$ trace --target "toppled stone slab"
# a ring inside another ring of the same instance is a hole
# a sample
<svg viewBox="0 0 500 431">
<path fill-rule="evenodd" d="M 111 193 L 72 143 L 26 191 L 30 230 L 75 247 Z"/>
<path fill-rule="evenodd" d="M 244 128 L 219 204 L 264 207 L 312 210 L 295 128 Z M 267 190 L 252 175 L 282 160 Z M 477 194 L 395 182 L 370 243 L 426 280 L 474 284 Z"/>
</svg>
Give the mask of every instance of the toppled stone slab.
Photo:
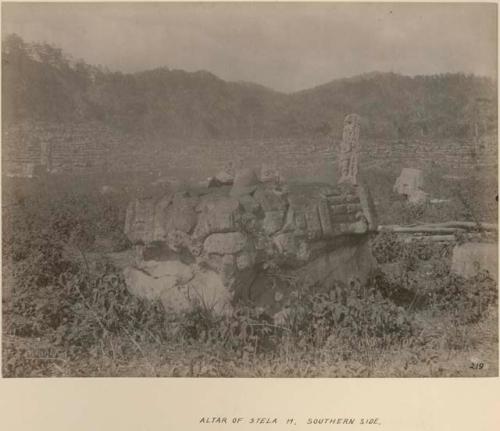
<svg viewBox="0 0 500 431">
<path fill-rule="evenodd" d="M 454 247 L 452 261 L 451 270 L 456 274 L 465 277 L 471 277 L 481 270 L 487 270 L 492 277 L 496 280 L 498 280 L 498 251 L 497 244 L 489 243 L 465 243 Z"/>
<path fill-rule="evenodd" d="M 196 265 L 188 266 L 176 261 L 159 262 L 147 261 L 141 268 L 133 267 L 128 267 L 124 269 L 125 280 L 128 288 L 131 293 L 141 298 L 151 300 L 160 300 L 167 311 L 177 312 L 188 311 L 198 306 L 217 314 L 221 314 L 231 310 L 231 301 L 232 297 L 226 287 L 220 274 L 215 271 L 202 268 Z"/>
<path fill-rule="evenodd" d="M 154 300 L 159 299 L 167 291 L 171 291 L 173 296 L 178 296 L 178 287 L 184 285 L 193 278 L 193 271 L 189 266 L 177 261 L 168 261 L 164 262 L 150 261 L 146 261 L 139 267 L 128 267 L 124 269 L 125 280 L 130 291 L 137 296 L 146 299 Z M 180 300 L 182 294 L 178 299 Z"/>
</svg>

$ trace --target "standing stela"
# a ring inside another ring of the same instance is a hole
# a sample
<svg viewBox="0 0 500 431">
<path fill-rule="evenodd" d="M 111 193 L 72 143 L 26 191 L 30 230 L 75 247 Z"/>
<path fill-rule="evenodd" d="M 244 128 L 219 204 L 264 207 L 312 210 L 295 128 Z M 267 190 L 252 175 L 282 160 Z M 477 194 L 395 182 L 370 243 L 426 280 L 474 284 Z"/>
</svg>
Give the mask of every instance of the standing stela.
<svg viewBox="0 0 500 431">
<path fill-rule="evenodd" d="M 341 176 L 338 183 L 349 183 L 355 185 L 357 184 L 358 165 L 358 161 L 360 149 L 359 141 L 360 127 L 360 117 L 356 114 L 350 114 L 345 117 L 342 140 L 340 147 L 340 155 L 339 159 Z"/>
</svg>

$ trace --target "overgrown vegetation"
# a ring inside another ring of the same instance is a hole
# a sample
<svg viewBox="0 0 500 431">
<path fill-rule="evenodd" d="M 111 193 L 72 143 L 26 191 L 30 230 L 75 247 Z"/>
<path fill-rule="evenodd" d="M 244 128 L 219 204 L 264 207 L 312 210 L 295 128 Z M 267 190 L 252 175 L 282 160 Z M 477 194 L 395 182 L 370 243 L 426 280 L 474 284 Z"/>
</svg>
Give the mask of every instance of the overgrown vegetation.
<svg viewBox="0 0 500 431">
<path fill-rule="evenodd" d="M 486 309 L 497 301 L 498 291 L 494 275 L 478 268 L 478 272 L 471 279 L 465 279 L 451 272 L 449 263 L 453 244 L 433 243 L 422 241 L 402 242 L 395 233 L 383 232 L 375 240 L 373 246 L 374 255 L 379 263 L 389 265 L 389 269 L 384 273 L 380 273 L 375 276 L 377 284 L 384 295 L 396 303 L 408 304 L 413 308 L 426 308 L 437 314 L 444 312 L 449 314 L 457 324 L 477 323 L 483 315 Z"/>
<path fill-rule="evenodd" d="M 46 187 L 32 184 L 32 189 L 4 209 L 3 272 L 3 376 L 126 375 L 202 376 L 339 376 L 494 375 L 497 371 L 497 286 L 491 274 L 479 271 L 471 280 L 450 273 L 450 246 L 420 241 L 407 243 L 390 233 L 379 234 L 373 241 L 373 252 L 381 268 L 365 285 L 355 282 L 348 286 L 337 284 L 326 290 L 314 286 L 307 290 L 290 282 L 285 306 L 278 319 L 272 319 L 265 310 L 249 304 L 240 304 L 231 315 L 216 317 L 202 309 L 176 315 L 165 314 L 161 303 L 141 300 L 129 294 L 120 272 L 103 254 L 102 237 L 110 239 L 106 251 L 123 250 L 128 244 L 121 234 L 123 223 L 123 196 L 103 196 L 89 189 L 76 190 L 68 185 Z M 479 358 L 487 367 L 480 370 L 469 369 L 471 358 Z"/>
<path fill-rule="evenodd" d="M 498 215 L 497 188 L 497 176 L 495 170 L 471 171 L 473 170 L 461 172 L 462 177 L 446 177 L 445 172 L 440 168 L 429 169 L 424 171 L 424 191 L 432 192 L 427 201 L 421 204 L 410 204 L 392 190 L 394 185 L 402 170 L 399 166 L 388 164 L 383 166 L 364 170 L 362 174 L 366 179 L 375 200 L 380 224 L 396 224 L 407 225 L 417 223 L 426 223 L 443 222 L 453 220 L 496 223 Z"/>
</svg>

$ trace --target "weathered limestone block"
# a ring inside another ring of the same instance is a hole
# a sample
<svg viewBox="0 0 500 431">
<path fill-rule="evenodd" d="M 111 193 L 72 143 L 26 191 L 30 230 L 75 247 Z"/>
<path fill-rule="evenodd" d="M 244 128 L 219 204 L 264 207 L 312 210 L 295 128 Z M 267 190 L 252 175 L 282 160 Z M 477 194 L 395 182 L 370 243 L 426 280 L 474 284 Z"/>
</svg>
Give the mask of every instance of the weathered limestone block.
<svg viewBox="0 0 500 431">
<path fill-rule="evenodd" d="M 248 268 L 252 268 L 254 265 L 256 261 L 256 254 L 255 250 L 246 250 L 237 255 L 236 260 L 236 265 L 238 270 L 244 270 Z"/>
<path fill-rule="evenodd" d="M 247 194 L 239 197 L 238 199 L 245 212 L 253 214 L 257 214 L 261 208 L 259 204 L 254 198 L 253 196 Z"/>
<path fill-rule="evenodd" d="M 234 271 L 236 263 L 236 259 L 234 255 L 232 254 L 226 254 L 222 256 L 222 258 L 221 263 L 223 272 L 227 274 L 228 275 L 232 275 Z"/>
<path fill-rule="evenodd" d="M 357 203 L 353 204 L 348 204 L 346 207 L 346 212 L 349 214 L 358 214 L 361 210 L 362 212 L 362 208 L 361 204 Z"/>
<path fill-rule="evenodd" d="M 266 256 L 272 254 L 272 238 L 265 234 L 261 231 L 257 231 L 252 237 L 253 247 L 263 255 Z"/>
<path fill-rule="evenodd" d="M 146 262 L 142 270 L 156 279 L 165 278 L 167 283 L 180 284 L 184 284 L 193 278 L 193 270 L 187 265 L 175 260 L 172 261 L 160 262 L 150 261 Z"/>
<path fill-rule="evenodd" d="M 231 254 L 221 255 L 219 254 L 211 253 L 203 256 L 203 257 L 200 261 L 215 272 L 220 275 L 221 279 L 225 285 L 229 287 L 232 283 L 236 274 L 237 269 L 236 264 L 236 260 L 235 256 Z"/>
<path fill-rule="evenodd" d="M 168 246 L 172 251 L 178 252 L 184 249 L 190 250 L 193 246 L 194 240 L 186 233 L 180 230 L 173 229 L 169 231 L 165 239 Z"/>
<path fill-rule="evenodd" d="M 274 245 L 276 246 L 278 255 L 281 255 L 283 259 L 288 259 L 292 262 L 299 261 L 305 262 L 310 259 L 311 251 L 305 238 L 295 235 L 292 233 L 284 233 L 274 236 Z"/>
<path fill-rule="evenodd" d="M 262 228 L 264 232 L 268 235 L 272 235 L 273 234 L 282 228 L 284 222 L 285 212 L 284 210 L 280 210 L 276 211 L 271 211 L 265 212 L 264 217 L 262 221 Z"/>
<path fill-rule="evenodd" d="M 472 277 L 480 270 L 487 270 L 494 279 L 498 281 L 498 249 L 496 244 L 484 243 L 465 243 L 454 247 L 453 252 L 451 270 L 456 274 L 466 277 Z"/>
<path fill-rule="evenodd" d="M 334 234 L 334 228 L 332 224 L 331 214 L 330 213 L 330 209 L 326 200 L 321 200 L 318 204 L 318 211 L 322 232 L 324 236 L 328 237 Z"/>
<path fill-rule="evenodd" d="M 293 291 L 284 281 L 288 277 L 294 280 L 294 284 L 298 286 L 315 286 L 328 290 L 338 281 L 348 286 L 352 283 L 365 283 L 376 264 L 372 256 L 369 241 L 365 238 L 355 236 L 355 240 L 348 238 L 341 240 L 336 246 L 323 248 L 316 251 L 309 249 L 309 254 L 306 260 L 300 265 L 297 259 L 296 266 L 292 264 L 288 270 L 283 273 L 284 277 L 275 278 L 264 273 L 259 273 L 247 291 L 250 298 L 254 301 L 256 305 L 262 307 L 272 314 L 282 311 L 284 301 Z M 297 256 L 289 256 L 286 260 L 287 264 L 293 263 Z M 283 242 L 289 240 L 293 244 L 293 238 L 285 238 L 280 236 Z M 288 250 L 293 250 L 293 245 L 284 247 Z"/>
<path fill-rule="evenodd" d="M 287 207 L 287 202 L 283 195 L 276 193 L 273 189 L 269 188 L 259 188 L 254 194 L 253 196 L 255 200 L 262 208 L 264 212 L 277 211 L 286 211 Z"/>
<path fill-rule="evenodd" d="M 343 204 L 339 205 L 331 206 L 331 212 L 333 215 L 348 214 L 348 208 L 347 204 Z"/>
<path fill-rule="evenodd" d="M 294 208 L 289 207 L 288 208 L 285 214 L 285 217 L 283 225 L 279 232 L 280 233 L 292 232 L 293 231 L 298 232 L 298 230 L 295 221 L 295 213 L 293 209 Z"/>
<path fill-rule="evenodd" d="M 172 195 L 166 195 L 157 202 L 155 206 L 154 213 L 154 222 L 153 241 L 161 241 L 166 239 L 168 233 L 168 229 L 166 225 L 167 214 L 168 208 L 172 200 Z"/>
<path fill-rule="evenodd" d="M 423 173 L 420 169 L 407 168 L 403 168 L 401 173 L 396 182 L 393 188 L 395 192 L 406 197 L 411 204 L 422 204 L 426 202 L 428 198 L 428 194 L 422 190 L 424 185 L 424 180 Z"/>
<path fill-rule="evenodd" d="M 132 242 L 148 242 L 154 240 L 154 223 L 155 201 L 152 199 L 146 199 L 144 200 L 134 200 L 128 207 L 126 212 L 125 233 Z"/>
<path fill-rule="evenodd" d="M 125 268 L 124 273 L 126 283 L 129 290 L 135 295 L 139 297 L 152 300 L 161 299 L 161 295 L 166 291 L 170 291 L 173 296 L 177 295 L 178 291 L 177 287 L 185 284 L 193 278 L 193 271 L 189 266 L 177 261 L 168 261 L 164 262 L 148 261 L 143 264 L 142 268 L 129 267 Z"/>
<path fill-rule="evenodd" d="M 307 228 L 307 224 L 305 214 L 302 212 L 297 212 L 292 207 L 289 211 L 294 217 L 294 221 L 296 229 L 300 231 L 305 231 Z"/>
<path fill-rule="evenodd" d="M 196 225 L 197 219 L 197 214 L 195 210 L 199 201 L 199 199 L 195 197 L 190 197 L 182 194 L 174 195 L 171 205 L 166 210 L 165 230 L 168 232 L 172 230 L 178 230 L 186 233 L 190 233 Z"/>
<path fill-rule="evenodd" d="M 403 168 L 400 175 L 396 180 L 394 187 L 394 191 L 399 194 L 403 194 L 408 196 L 415 192 L 416 190 L 423 189 L 424 183 L 423 174 L 420 169 L 408 168 Z"/>
<path fill-rule="evenodd" d="M 219 315 L 230 311 L 232 295 L 222 280 L 221 275 L 214 271 L 196 268 L 190 273 L 189 279 L 180 280 L 172 267 L 164 272 L 159 278 L 135 268 L 126 268 L 124 272 L 129 290 L 136 296 L 151 300 L 160 300 L 167 311 L 179 312 L 192 310 L 196 305 Z"/>
<path fill-rule="evenodd" d="M 218 272 L 221 272 L 223 268 L 223 262 L 222 264 L 223 255 L 217 254 L 210 254 L 206 253 L 208 254 L 204 254 L 200 260 L 201 263 L 205 265 L 209 268 Z"/>
<path fill-rule="evenodd" d="M 250 194 L 255 191 L 259 182 L 254 170 L 249 168 L 238 169 L 235 175 L 233 186 L 230 193 L 231 196 L 238 197 L 246 194 Z"/>
<path fill-rule="evenodd" d="M 197 266 L 190 267 L 175 261 L 165 262 L 159 262 L 149 261 L 146 268 L 139 269 L 130 267 L 124 269 L 125 280 L 128 288 L 132 294 L 145 299 L 161 301 L 167 311 L 179 312 L 190 310 L 197 306 L 202 307 L 217 314 L 222 314 L 230 311 L 232 295 L 230 291 L 224 283 L 222 276 L 217 272 L 201 268 Z"/>
<path fill-rule="evenodd" d="M 196 272 L 195 276 L 187 285 L 187 293 L 191 306 L 195 305 L 199 306 L 203 309 L 216 315 L 223 315 L 232 311 L 232 303 L 233 296 L 231 291 L 224 282 L 223 278 L 217 272 L 208 270 L 201 270 Z"/>
<path fill-rule="evenodd" d="M 201 197 L 196 209 L 197 212 L 220 212 L 227 213 L 233 212 L 239 209 L 240 205 L 239 200 L 232 197 L 227 196 L 227 194 L 222 194 L 214 193 L 212 194 L 208 194 Z"/>
<path fill-rule="evenodd" d="M 322 237 L 322 229 L 318 209 L 316 205 L 314 205 L 311 207 L 306 209 L 305 213 L 307 236 L 309 240 L 313 240 L 318 239 Z"/>
<path fill-rule="evenodd" d="M 219 233 L 237 231 L 241 216 L 240 205 L 237 199 L 226 197 L 219 197 L 213 200 L 207 197 L 199 204 L 197 208 L 201 213 L 198 217 L 198 222 L 193 233 L 193 238 L 202 239 L 213 233 Z"/>
<path fill-rule="evenodd" d="M 339 281 L 349 285 L 352 281 L 357 280 L 362 283 L 366 282 L 371 272 L 375 267 L 376 263 L 371 253 L 370 241 L 364 238 L 356 239 L 346 238 L 333 249 L 328 252 L 321 254 L 306 265 L 292 272 L 303 283 L 310 285 L 316 284 L 324 286 L 331 286 L 335 281 Z"/>
</svg>

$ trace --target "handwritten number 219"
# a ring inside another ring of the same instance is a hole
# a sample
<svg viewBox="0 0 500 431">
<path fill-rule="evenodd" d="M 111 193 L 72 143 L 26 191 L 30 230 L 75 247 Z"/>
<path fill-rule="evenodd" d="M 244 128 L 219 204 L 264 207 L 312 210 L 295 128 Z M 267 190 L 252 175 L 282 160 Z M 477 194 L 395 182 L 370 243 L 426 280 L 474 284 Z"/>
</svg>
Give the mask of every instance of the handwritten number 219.
<svg viewBox="0 0 500 431">
<path fill-rule="evenodd" d="M 484 363 L 480 362 L 479 363 L 473 362 L 472 361 L 470 368 L 473 369 L 480 370 L 484 368 Z"/>
</svg>

